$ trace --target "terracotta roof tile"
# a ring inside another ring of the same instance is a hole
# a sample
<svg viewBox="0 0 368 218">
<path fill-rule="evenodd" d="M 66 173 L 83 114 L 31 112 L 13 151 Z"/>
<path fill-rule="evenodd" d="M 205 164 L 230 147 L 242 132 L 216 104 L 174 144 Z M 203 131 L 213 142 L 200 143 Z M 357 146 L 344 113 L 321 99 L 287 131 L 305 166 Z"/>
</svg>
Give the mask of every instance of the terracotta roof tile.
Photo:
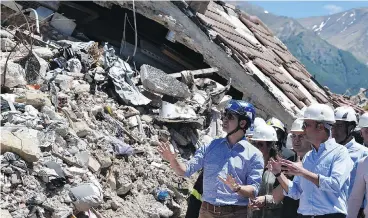
<svg viewBox="0 0 368 218">
<path fill-rule="evenodd" d="M 261 47 L 248 39 L 235 30 L 235 26 L 219 13 L 217 9 L 224 11 L 221 5 L 209 4 L 203 14 L 197 13 L 197 17 L 208 27 L 218 33 L 215 42 L 224 48 L 227 47 L 232 51 L 232 57 L 240 64 L 244 67 L 245 62 L 252 60 L 254 65 L 262 71 L 265 75 L 269 77 L 272 82 L 300 109 L 312 103 L 303 92 L 299 89 L 300 83 L 313 96 L 321 103 L 329 103 L 332 98 L 334 104 L 348 104 L 346 100 L 336 96 L 332 97 L 326 95 L 325 91 L 317 86 L 311 78 L 311 74 L 306 69 L 304 65 L 289 52 L 284 44 L 274 36 L 270 30 L 257 17 L 244 14 L 240 14 L 239 19 L 253 34 L 256 39 L 263 45 Z M 299 86 L 284 73 L 288 72 L 293 78 L 299 82 Z M 280 65 L 284 67 L 286 72 L 279 69 Z"/>
<path fill-rule="evenodd" d="M 264 33 L 266 35 L 274 35 L 271 33 L 263 27 L 262 26 L 251 21 L 247 19 L 242 16 L 239 16 L 239 18 L 245 25 L 246 26 L 250 29 L 255 29 L 257 31 Z"/>
</svg>

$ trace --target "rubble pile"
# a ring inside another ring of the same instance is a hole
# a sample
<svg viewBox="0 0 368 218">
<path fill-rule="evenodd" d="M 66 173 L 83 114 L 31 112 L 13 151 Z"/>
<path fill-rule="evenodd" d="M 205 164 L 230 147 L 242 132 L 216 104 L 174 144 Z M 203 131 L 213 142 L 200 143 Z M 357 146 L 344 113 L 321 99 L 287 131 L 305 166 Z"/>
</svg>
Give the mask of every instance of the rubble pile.
<svg viewBox="0 0 368 218">
<path fill-rule="evenodd" d="M 58 38 L 58 41 L 52 41 L 53 46 L 47 46 L 46 42 L 31 46 L 23 38 L 15 37 L 16 33 L 26 30 L 2 30 L 1 84 L 2 88 L 1 101 L 1 214 L 14 218 L 29 217 L 51 217 L 56 218 L 77 217 L 180 217 L 186 212 L 186 198 L 192 186 L 191 181 L 175 175 L 167 163 L 162 160 L 156 149 L 160 141 L 170 141 L 175 151 L 183 158 L 189 158 L 198 147 L 215 137 L 223 135 L 219 112 L 232 97 L 225 95 L 231 85 L 224 86 L 208 78 L 197 78 L 189 71 L 182 72 L 179 77 L 167 74 L 161 70 L 148 65 L 141 66 L 139 70 L 116 55 L 114 48 L 105 43 L 101 45 L 93 41 L 72 41 Z"/>
</svg>

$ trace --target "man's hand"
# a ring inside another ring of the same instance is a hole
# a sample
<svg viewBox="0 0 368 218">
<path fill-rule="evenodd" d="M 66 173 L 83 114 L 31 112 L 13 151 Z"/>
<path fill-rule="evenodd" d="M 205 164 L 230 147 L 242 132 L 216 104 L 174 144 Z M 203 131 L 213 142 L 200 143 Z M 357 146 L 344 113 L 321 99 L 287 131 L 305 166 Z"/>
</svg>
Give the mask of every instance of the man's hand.
<svg viewBox="0 0 368 218">
<path fill-rule="evenodd" d="M 250 200 L 250 204 L 249 206 L 253 209 L 257 209 L 261 208 L 265 206 L 266 200 L 265 196 L 259 196 L 254 199 L 252 199 Z"/>
<path fill-rule="evenodd" d="M 286 171 L 284 173 L 288 175 L 301 176 L 304 174 L 305 170 L 299 156 L 298 155 L 296 162 L 294 162 L 287 160 L 281 160 L 282 168 L 282 169 Z"/>
<path fill-rule="evenodd" d="M 164 160 L 165 158 L 165 160 L 170 162 L 177 157 L 176 153 L 172 153 L 170 149 L 170 145 L 169 142 L 161 142 L 159 146 L 158 147 L 158 151 Z"/>
<path fill-rule="evenodd" d="M 281 158 L 277 156 L 277 160 L 272 159 L 274 158 L 270 158 L 270 161 L 269 159 L 267 166 L 268 170 L 274 174 L 276 174 L 281 173 L 282 167 Z"/>
<path fill-rule="evenodd" d="M 230 175 L 227 175 L 227 178 L 225 179 L 219 176 L 217 177 L 233 191 L 239 191 L 239 189 L 240 185 L 236 183 L 235 179 Z"/>
</svg>

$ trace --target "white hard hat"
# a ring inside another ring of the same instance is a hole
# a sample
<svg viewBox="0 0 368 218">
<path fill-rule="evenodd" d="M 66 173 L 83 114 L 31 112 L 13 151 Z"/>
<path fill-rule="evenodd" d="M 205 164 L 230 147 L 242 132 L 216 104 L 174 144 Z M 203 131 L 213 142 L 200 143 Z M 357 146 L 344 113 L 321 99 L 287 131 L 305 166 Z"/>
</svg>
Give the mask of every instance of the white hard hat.
<svg viewBox="0 0 368 218">
<path fill-rule="evenodd" d="M 256 127 L 263 124 L 266 124 L 266 122 L 263 118 L 257 117 L 256 117 L 254 121 L 254 127 Z"/>
<path fill-rule="evenodd" d="M 355 111 L 352 107 L 348 106 L 342 106 L 337 108 L 336 108 L 334 112 L 335 114 L 335 120 L 337 120 L 349 122 L 353 122 L 357 123 L 357 115 Z"/>
<path fill-rule="evenodd" d="M 266 125 L 260 125 L 255 127 L 252 139 L 254 141 L 278 141 L 278 140 L 277 136 L 276 131 L 272 126 Z"/>
<path fill-rule="evenodd" d="M 360 116 L 358 126 L 359 128 L 363 128 L 368 127 L 368 112 L 364 113 L 364 114 Z"/>
<path fill-rule="evenodd" d="M 304 115 L 302 119 L 307 119 L 311 120 L 320 121 L 326 122 L 331 124 L 335 123 L 334 111 L 333 110 L 331 107 L 325 104 L 324 104 L 314 103 L 316 104 L 312 104 L 305 109 Z"/>
<path fill-rule="evenodd" d="M 303 121 L 304 123 L 303 119 L 296 119 L 293 123 L 290 130 L 292 132 L 301 132 L 305 131 L 303 129 Z"/>
</svg>

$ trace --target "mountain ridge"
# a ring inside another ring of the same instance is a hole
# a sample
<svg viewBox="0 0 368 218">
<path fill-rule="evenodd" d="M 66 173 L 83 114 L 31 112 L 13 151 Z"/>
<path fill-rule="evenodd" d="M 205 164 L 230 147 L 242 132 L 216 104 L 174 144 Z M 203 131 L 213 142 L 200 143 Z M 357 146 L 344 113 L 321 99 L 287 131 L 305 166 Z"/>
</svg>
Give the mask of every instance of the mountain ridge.
<svg viewBox="0 0 368 218">
<path fill-rule="evenodd" d="M 253 5 L 247 2 L 236 2 L 238 9 L 242 10 L 251 15 L 255 15 L 266 24 L 283 43 L 288 47 L 289 51 L 303 63 L 311 74 L 316 78 L 319 83 L 328 87 L 332 92 L 343 94 L 348 88 L 353 93 L 357 93 L 361 87 L 366 87 L 368 83 L 368 67 L 359 61 L 349 52 L 338 48 L 322 38 L 313 31 L 306 28 L 295 19 L 284 16 L 280 16 L 267 12 L 261 7 Z"/>
<path fill-rule="evenodd" d="M 368 65 L 368 7 L 361 7 L 352 9 L 338 13 L 326 16 L 322 16 L 302 18 L 297 20 L 302 26 L 309 30 L 313 31 L 323 39 L 327 41 L 331 44 L 343 50 L 351 52 L 357 59 L 364 63 Z"/>
</svg>

